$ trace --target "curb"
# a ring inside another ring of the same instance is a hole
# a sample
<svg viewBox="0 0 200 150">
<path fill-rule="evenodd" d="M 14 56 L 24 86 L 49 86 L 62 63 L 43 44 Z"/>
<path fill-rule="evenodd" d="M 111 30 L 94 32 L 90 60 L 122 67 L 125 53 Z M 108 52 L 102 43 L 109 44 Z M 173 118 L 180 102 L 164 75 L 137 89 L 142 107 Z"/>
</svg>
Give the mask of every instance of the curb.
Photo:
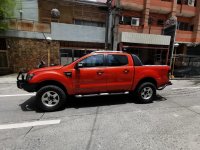
<svg viewBox="0 0 200 150">
<path fill-rule="evenodd" d="M 200 80 L 200 77 L 196 77 L 198 78 L 175 78 L 169 80 Z"/>
</svg>

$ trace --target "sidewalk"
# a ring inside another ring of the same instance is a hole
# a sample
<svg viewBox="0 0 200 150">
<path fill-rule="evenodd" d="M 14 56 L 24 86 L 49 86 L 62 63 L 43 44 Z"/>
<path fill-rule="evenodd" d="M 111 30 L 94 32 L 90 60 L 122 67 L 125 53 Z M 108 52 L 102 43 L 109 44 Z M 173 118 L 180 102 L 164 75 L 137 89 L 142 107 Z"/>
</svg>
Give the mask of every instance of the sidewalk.
<svg viewBox="0 0 200 150">
<path fill-rule="evenodd" d="M 200 80 L 200 76 L 193 76 L 191 77 L 173 77 L 169 80 Z"/>
<path fill-rule="evenodd" d="M 3 84 L 8 83 L 16 83 L 17 79 L 17 73 L 13 74 L 12 74 L 1 76 L 0 77 L 0 84 L 5 83 Z"/>
</svg>

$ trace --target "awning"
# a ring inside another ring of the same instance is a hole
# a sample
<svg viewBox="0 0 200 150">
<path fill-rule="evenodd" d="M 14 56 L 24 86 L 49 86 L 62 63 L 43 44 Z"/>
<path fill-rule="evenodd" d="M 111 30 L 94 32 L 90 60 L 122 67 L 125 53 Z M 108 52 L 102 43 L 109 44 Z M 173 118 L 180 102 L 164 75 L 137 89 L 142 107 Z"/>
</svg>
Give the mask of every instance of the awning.
<svg viewBox="0 0 200 150">
<path fill-rule="evenodd" d="M 125 32 L 121 32 L 120 42 L 133 43 L 143 44 L 160 45 L 170 45 L 170 42 L 171 36 L 160 35 L 150 34 L 139 33 Z"/>
</svg>

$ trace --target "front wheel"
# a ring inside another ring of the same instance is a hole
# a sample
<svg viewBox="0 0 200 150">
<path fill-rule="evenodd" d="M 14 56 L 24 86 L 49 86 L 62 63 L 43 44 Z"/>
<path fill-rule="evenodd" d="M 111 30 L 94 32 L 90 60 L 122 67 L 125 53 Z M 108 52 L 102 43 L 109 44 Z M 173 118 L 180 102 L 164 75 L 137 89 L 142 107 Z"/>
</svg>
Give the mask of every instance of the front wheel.
<svg viewBox="0 0 200 150">
<path fill-rule="evenodd" d="M 37 103 L 38 107 L 43 110 L 46 111 L 54 111 L 62 107 L 63 106 L 66 99 L 66 95 L 65 93 L 60 87 L 52 85 L 48 85 L 43 87 L 38 91 L 36 95 Z"/>
<path fill-rule="evenodd" d="M 138 88 L 136 93 L 137 95 L 138 101 L 141 103 L 148 103 L 152 102 L 156 94 L 156 89 L 155 85 L 149 82 L 145 82 L 147 83 L 142 83 Z"/>
</svg>

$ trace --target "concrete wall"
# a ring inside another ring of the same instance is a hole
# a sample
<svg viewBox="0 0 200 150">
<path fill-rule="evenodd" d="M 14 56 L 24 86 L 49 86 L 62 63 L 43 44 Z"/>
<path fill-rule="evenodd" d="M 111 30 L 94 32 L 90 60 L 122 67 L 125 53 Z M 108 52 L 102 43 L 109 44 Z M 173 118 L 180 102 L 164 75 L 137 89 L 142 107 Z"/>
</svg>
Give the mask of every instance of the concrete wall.
<svg viewBox="0 0 200 150">
<path fill-rule="evenodd" d="M 59 23 L 52 23 L 51 26 L 51 35 L 54 40 L 65 41 L 70 41 L 83 42 L 87 42 L 104 43 L 105 41 L 105 28 L 101 27 L 86 26 L 78 25 L 69 24 Z"/>
<path fill-rule="evenodd" d="M 20 19 L 20 10 L 22 10 L 22 17 L 21 19 L 31 20 L 38 21 L 38 1 L 36 0 L 16 0 L 15 15 L 14 17 Z"/>
<path fill-rule="evenodd" d="M 45 33 L 45 36 L 50 36 L 53 40 L 62 41 L 66 41 L 85 42 L 104 43 L 105 43 L 105 29 L 104 27 L 100 27 L 86 26 L 69 24 L 57 23 L 51 23 L 51 33 Z M 45 38 L 42 32 L 37 32 L 19 31 L 15 30 L 8 30 L 8 31 L 0 33 L 0 36 L 5 37 L 17 37 L 22 38 L 39 39 L 43 39 Z M 110 37 L 109 40 L 110 42 Z"/>
</svg>

